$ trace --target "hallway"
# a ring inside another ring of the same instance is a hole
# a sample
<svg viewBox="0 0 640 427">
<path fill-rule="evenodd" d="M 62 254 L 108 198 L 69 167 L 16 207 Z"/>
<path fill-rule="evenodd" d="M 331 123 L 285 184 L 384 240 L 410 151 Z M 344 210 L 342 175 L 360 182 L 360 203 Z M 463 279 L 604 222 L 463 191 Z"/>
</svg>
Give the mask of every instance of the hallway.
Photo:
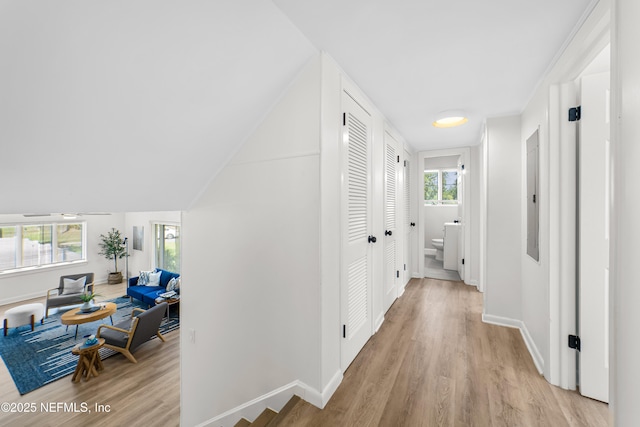
<svg viewBox="0 0 640 427">
<path fill-rule="evenodd" d="M 438 425 L 477 426 L 609 426 L 607 405 L 550 385 L 537 372 L 518 330 L 481 323 L 482 294 L 462 283 L 428 279 L 412 279 L 402 297 L 389 309 L 381 328 L 366 345 L 345 374 L 344 380 L 323 411 L 309 405 L 299 406 L 296 414 L 291 414 L 288 426 L 434 426 Z"/>
</svg>

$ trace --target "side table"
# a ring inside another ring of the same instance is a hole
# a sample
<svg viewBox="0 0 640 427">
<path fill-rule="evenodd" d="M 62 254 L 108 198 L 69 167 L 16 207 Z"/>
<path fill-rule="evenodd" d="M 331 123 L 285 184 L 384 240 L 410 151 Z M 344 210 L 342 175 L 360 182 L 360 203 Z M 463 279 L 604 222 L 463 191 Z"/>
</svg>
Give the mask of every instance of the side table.
<svg viewBox="0 0 640 427">
<path fill-rule="evenodd" d="M 91 346 L 77 345 L 72 350 L 72 354 L 79 355 L 78 363 L 73 375 L 72 380 L 74 382 L 79 382 L 84 375 L 85 381 L 89 380 L 91 376 L 97 377 L 104 368 L 100 358 L 98 350 L 104 345 L 105 341 L 103 338 L 98 338 L 98 342 Z"/>
<path fill-rule="evenodd" d="M 156 304 L 158 304 L 162 302 L 166 302 L 167 303 L 167 307 L 166 316 L 168 321 L 170 318 L 170 307 L 181 302 L 180 301 L 179 294 L 177 297 L 173 297 L 165 298 L 159 295 L 162 292 L 158 291 L 158 296 L 155 300 Z"/>
<path fill-rule="evenodd" d="M 171 298 L 163 301 L 167 303 L 167 311 L 166 316 L 168 321 L 170 318 L 170 314 L 169 310 L 171 306 L 181 303 L 179 298 Z"/>
</svg>

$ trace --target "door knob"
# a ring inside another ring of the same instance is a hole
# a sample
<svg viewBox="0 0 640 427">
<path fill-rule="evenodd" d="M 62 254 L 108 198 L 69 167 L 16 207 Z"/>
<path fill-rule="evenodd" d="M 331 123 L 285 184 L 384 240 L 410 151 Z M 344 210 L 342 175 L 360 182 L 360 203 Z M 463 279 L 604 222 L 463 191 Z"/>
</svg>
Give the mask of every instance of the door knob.
<svg viewBox="0 0 640 427">
<path fill-rule="evenodd" d="M 368 242 L 371 243 L 376 243 L 377 240 L 375 236 L 368 236 Z"/>
<path fill-rule="evenodd" d="M 411 222 L 410 225 L 410 226 L 415 227 L 416 223 L 415 225 L 415 222 Z"/>
<path fill-rule="evenodd" d="M 392 231 L 388 230 L 385 231 L 385 236 L 390 236 L 392 235 Z"/>
</svg>

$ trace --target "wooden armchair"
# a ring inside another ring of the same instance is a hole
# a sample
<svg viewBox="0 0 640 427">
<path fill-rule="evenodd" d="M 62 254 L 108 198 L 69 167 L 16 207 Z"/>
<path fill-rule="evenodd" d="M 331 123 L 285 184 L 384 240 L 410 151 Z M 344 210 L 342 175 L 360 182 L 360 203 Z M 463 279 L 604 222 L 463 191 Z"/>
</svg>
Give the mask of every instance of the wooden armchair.
<svg viewBox="0 0 640 427">
<path fill-rule="evenodd" d="M 60 277 L 59 286 L 48 290 L 47 293 L 45 308 L 45 317 L 48 317 L 49 308 L 55 308 L 81 304 L 83 302 L 80 297 L 84 292 L 93 292 L 94 280 L 94 273 L 83 273 L 81 274 L 66 275 Z M 77 280 L 83 277 L 86 277 L 84 288 L 76 290 L 65 290 L 65 279 Z"/>
<path fill-rule="evenodd" d="M 137 361 L 132 354 L 139 346 L 147 341 L 155 334 L 164 342 L 165 340 L 158 330 L 167 309 L 167 303 L 163 302 L 147 310 L 137 308 L 132 310 L 131 317 L 119 322 L 113 326 L 104 324 L 99 327 L 96 336 L 105 339 L 104 347 L 120 352 L 132 362 L 137 364 Z"/>
</svg>

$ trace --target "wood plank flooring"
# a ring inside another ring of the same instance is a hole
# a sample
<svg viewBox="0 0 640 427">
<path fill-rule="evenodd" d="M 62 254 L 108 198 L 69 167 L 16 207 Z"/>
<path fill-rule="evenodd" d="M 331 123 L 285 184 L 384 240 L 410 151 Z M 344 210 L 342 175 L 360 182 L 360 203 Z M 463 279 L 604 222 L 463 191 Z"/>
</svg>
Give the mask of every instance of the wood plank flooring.
<svg viewBox="0 0 640 427">
<path fill-rule="evenodd" d="M 428 279 L 414 280 L 407 287 L 405 293 L 387 312 L 382 326 L 366 345 L 346 372 L 342 383 L 323 411 L 303 401 L 298 402 L 280 426 L 385 426 L 610 426 L 607 405 L 550 385 L 537 372 L 518 330 L 485 324 L 481 322 L 482 294 L 461 283 Z M 0 425 L 77 426 L 95 425 L 100 426 L 126 425 L 131 426 L 177 426 L 179 422 L 179 331 L 165 335 L 168 341 L 163 344 L 157 340 L 146 344 L 135 353 L 140 362 L 135 366 L 119 354 L 105 360 L 105 371 L 97 378 L 76 384 L 65 378 L 23 396 L 19 395 L 4 365 L 0 367 L 0 402 L 88 402 L 92 410 L 95 403 L 111 406 L 111 413 L 72 413 L 0 414 Z M 106 299 L 124 294 L 124 289 L 105 285 L 98 291 Z M 2 306 L 0 313 L 11 307 Z"/>
<path fill-rule="evenodd" d="M 118 354 L 104 360 L 104 370 L 98 377 L 76 383 L 71 383 L 71 376 L 63 378 L 25 395 L 20 396 L 4 364 L 0 362 L 0 401 L 15 404 L 37 403 L 36 413 L 9 413 L 0 411 L 0 426 L 22 426 L 55 427 L 63 425 L 71 427 L 79 426 L 128 426 L 133 427 L 162 426 L 171 427 L 179 425 L 180 405 L 179 344 L 179 330 L 164 335 L 166 343 L 156 339 L 142 345 L 135 353 L 138 364 L 131 363 L 123 356 Z M 125 294 L 126 284 L 117 285 L 96 285 L 96 292 L 101 295 L 99 301 L 114 298 Z M 33 302 L 43 302 L 45 297 L 0 307 L 0 315 L 13 306 Z M 76 405 L 78 412 L 69 411 L 74 407 L 66 408 L 54 406 L 58 402 Z M 109 412 L 96 412 L 95 404 L 109 405 Z M 41 403 L 48 404 L 59 412 L 45 412 L 41 410 Z M 86 403 L 91 412 L 82 412 L 81 402 Z"/>
<path fill-rule="evenodd" d="M 298 403 L 284 425 L 291 426 L 551 426 L 610 426 L 607 405 L 550 385 L 537 372 L 518 330 L 481 323 L 482 294 L 461 282 L 452 282 L 430 279 L 414 280 L 408 285 L 404 294 L 390 309 L 380 330 L 371 338 L 346 372 L 342 383 L 323 411 L 303 401 Z"/>
</svg>

